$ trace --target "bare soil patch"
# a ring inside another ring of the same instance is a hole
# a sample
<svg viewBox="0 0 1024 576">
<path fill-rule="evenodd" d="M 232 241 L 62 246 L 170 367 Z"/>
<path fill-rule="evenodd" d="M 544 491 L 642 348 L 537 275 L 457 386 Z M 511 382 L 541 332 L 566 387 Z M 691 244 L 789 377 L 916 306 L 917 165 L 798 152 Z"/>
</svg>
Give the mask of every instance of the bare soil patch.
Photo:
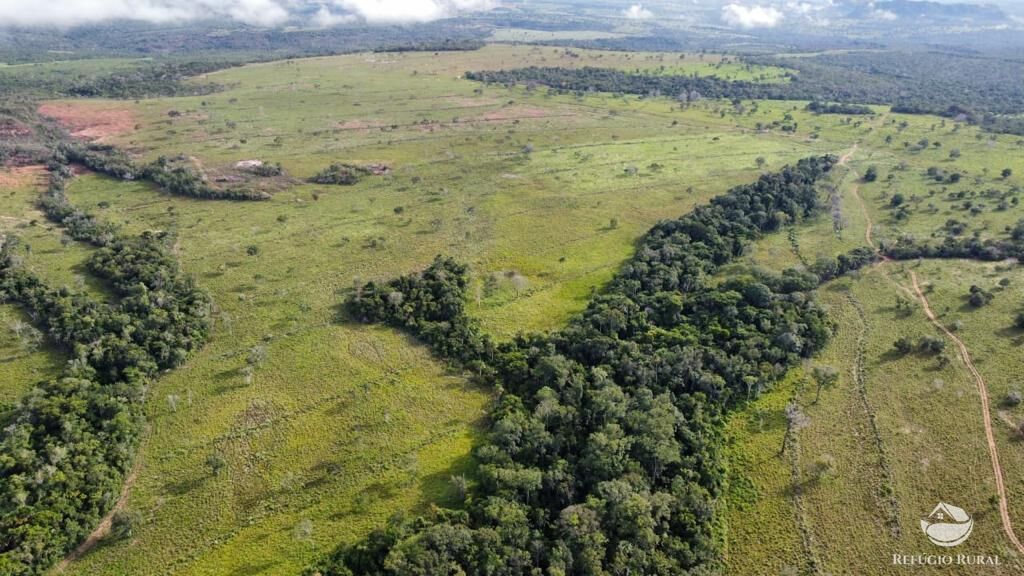
<svg viewBox="0 0 1024 576">
<path fill-rule="evenodd" d="M 40 183 L 45 174 L 45 167 L 40 165 L 29 165 L 9 168 L 0 168 L 0 188 L 16 188 L 36 183 Z"/>
<path fill-rule="evenodd" d="M 94 102 L 86 102 L 53 102 L 41 104 L 38 109 L 39 113 L 55 119 L 71 132 L 72 136 L 99 141 L 109 137 L 131 132 L 136 124 L 134 115 L 131 109 L 120 103 Z"/>
<path fill-rule="evenodd" d="M 0 138 L 4 138 L 6 139 L 30 136 L 34 132 L 31 128 L 23 124 L 12 119 L 2 119 L 0 122 Z"/>
</svg>

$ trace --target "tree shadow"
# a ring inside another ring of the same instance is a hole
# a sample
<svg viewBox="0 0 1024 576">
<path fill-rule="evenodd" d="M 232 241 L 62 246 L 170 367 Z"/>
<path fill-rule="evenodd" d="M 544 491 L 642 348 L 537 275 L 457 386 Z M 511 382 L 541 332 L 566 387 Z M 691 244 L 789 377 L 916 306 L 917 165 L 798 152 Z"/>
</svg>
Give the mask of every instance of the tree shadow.
<svg viewBox="0 0 1024 576">
<path fill-rule="evenodd" d="M 176 496 L 183 496 L 202 485 L 209 476 L 205 475 L 179 481 L 164 483 L 164 490 L 169 494 Z"/>
<path fill-rule="evenodd" d="M 418 485 L 420 496 L 416 506 L 418 510 L 425 510 L 434 505 L 446 508 L 461 508 L 464 504 L 465 500 L 453 481 L 453 477 L 463 477 L 470 482 L 475 478 L 478 464 L 470 452 L 459 456 L 445 469 L 419 478 Z M 479 441 L 474 441 L 474 447 L 479 445 Z"/>
<path fill-rule="evenodd" d="M 265 572 L 279 565 L 280 561 L 265 561 L 267 562 L 255 563 L 248 562 L 241 565 L 230 573 L 233 576 L 248 576 Z"/>
</svg>

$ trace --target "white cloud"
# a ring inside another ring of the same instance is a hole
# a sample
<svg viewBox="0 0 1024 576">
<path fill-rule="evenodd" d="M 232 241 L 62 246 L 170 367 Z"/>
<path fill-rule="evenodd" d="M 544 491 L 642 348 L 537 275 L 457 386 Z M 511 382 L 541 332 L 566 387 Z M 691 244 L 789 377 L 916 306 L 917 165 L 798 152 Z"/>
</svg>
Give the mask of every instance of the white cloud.
<svg viewBox="0 0 1024 576">
<path fill-rule="evenodd" d="M 748 6 L 736 3 L 730 3 L 722 8 L 722 18 L 725 23 L 731 26 L 744 28 L 773 27 L 777 25 L 783 20 L 784 16 L 782 12 L 775 8 L 770 6 L 752 5 Z"/>
<path fill-rule="evenodd" d="M 400 24 L 426 22 L 455 16 L 461 13 L 494 9 L 497 3 L 493 0 L 334 0 L 335 5 L 359 17 L 372 24 Z"/>
<path fill-rule="evenodd" d="M 335 14 L 325 6 L 320 6 L 318 12 L 311 18 L 311 25 L 321 28 L 327 28 L 356 21 L 357 17 L 352 14 Z"/>
<path fill-rule="evenodd" d="M 0 0 L 0 23 L 25 26 L 54 25 L 64 27 L 120 19 L 142 20 L 157 23 L 173 22 L 206 18 L 228 18 L 248 24 L 260 26 L 271 26 L 283 23 L 288 17 L 288 12 L 279 0 L 49 0 L 42 2 L 35 0 Z"/>
<path fill-rule="evenodd" d="M 52 25 L 66 27 L 122 19 L 166 23 L 205 19 L 231 20 L 257 26 L 278 26 L 294 18 L 295 9 L 318 3 L 320 9 L 309 18 L 311 25 L 326 27 L 362 20 L 372 24 L 399 24 L 425 22 L 455 16 L 462 13 L 491 9 L 497 6 L 497 0 L 323 0 L 316 2 L 304 0 L 0 0 L 0 25 L 31 26 Z"/>
<path fill-rule="evenodd" d="M 637 20 L 653 18 L 654 14 L 650 10 L 646 9 L 640 4 L 635 4 L 622 11 L 623 15 L 627 18 Z"/>
<path fill-rule="evenodd" d="M 871 12 L 871 16 L 873 19 L 887 21 L 893 21 L 898 19 L 898 15 L 892 11 L 881 9 L 876 9 Z"/>
</svg>

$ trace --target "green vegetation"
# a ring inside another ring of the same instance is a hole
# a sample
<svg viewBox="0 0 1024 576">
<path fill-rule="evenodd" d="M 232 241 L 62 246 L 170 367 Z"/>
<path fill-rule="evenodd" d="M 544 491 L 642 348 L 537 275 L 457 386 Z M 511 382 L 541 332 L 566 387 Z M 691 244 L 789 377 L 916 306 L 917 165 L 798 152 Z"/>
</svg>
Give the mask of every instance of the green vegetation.
<svg viewBox="0 0 1024 576">
<path fill-rule="evenodd" d="M 829 329 L 823 312 L 807 294 L 819 281 L 812 275 L 792 272 L 706 285 L 703 279 L 741 252 L 744 245 L 788 221 L 806 218 L 819 209 L 818 180 L 832 168 L 835 158 L 811 158 L 733 190 L 686 216 L 657 225 L 642 239 L 637 255 L 569 327 L 551 336 L 525 336 L 497 347 L 464 316 L 466 268 L 440 258 L 421 275 L 360 289 L 351 304 L 354 316 L 371 321 L 384 320 L 412 331 L 445 357 L 493 377 L 503 392 L 491 415 L 490 440 L 477 451 L 482 484 L 468 512 L 440 512 L 434 520 L 394 521 L 355 547 L 345 547 L 311 574 L 422 574 L 448 566 L 469 574 L 533 572 L 600 573 L 629 567 L 645 574 L 678 574 L 719 564 L 713 528 L 725 474 L 719 459 L 718 422 L 726 409 L 753 398 L 800 358 L 810 356 L 827 341 Z"/>
<path fill-rule="evenodd" d="M 154 161 L 144 166 L 136 166 L 124 152 L 112 146 L 91 144 L 86 145 L 67 144 L 59 146 L 58 153 L 66 161 L 80 163 L 97 172 L 123 180 L 140 180 L 152 182 L 169 194 L 215 200 L 265 200 L 270 198 L 269 194 L 242 188 L 219 189 L 207 184 L 204 178 L 194 170 L 186 166 L 176 166 L 166 157 L 161 156 Z M 256 175 L 273 176 L 280 175 L 279 165 L 276 171 L 271 167 Z"/>
<path fill-rule="evenodd" d="M 877 166 L 878 180 L 858 184 L 879 245 L 888 248 L 910 234 L 917 244 L 941 245 L 949 234 L 1006 244 L 1020 216 L 1015 189 L 1021 185 L 1017 138 L 985 134 L 952 118 L 898 114 L 876 106 L 874 117 L 813 114 L 805 102 L 701 99 L 686 106 L 671 98 L 601 93 L 566 94 L 520 86 L 486 86 L 457 79 L 462 71 L 529 66 L 601 66 L 658 75 L 678 62 L 678 55 L 636 55 L 542 47 L 491 46 L 478 51 L 362 54 L 235 67 L 194 81 L 226 88 L 204 96 L 97 102 L 129 113 L 134 130 L 103 137 L 143 166 L 163 156 L 211 178 L 231 178 L 237 162 L 258 158 L 290 175 L 266 202 L 206 202 L 165 194 L 148 183 L 84 173 L 69 181 L 66 192 L 76 206 L 130 234 L 153 233 L 214 298 L 212 340 L 183 366 L 153 381 L 143 402 L 147 421 L 127 502 L 129 538 L 111 538 L 67 567 L 66 573 L 295 574 L 336 547 L 360 542 L 395 513 L 430 517 L 430 505 L 474 511 L 484 481 L 473 448 L 485 445 L 490 392 L 432 358 L 429 349 L 390 329 L 337 321 L 337 303 L 354 289 L 424 269 L 438 253 L 467 264 L 464 312 L 493 342 L 507 341 L 520 332 L 558 331 L 585 308 L 636 251 L 636 239 L 661 219 L 678 217 L 719 193 L 803 157 L 856 149 L 848 166 L 834 168 L 822 217 L 784 222 L 785 231 L 756 240 L 717 276 L 759 277 L 746 264 L 839 273 L 841 256 L 864 261 L 864 215 L 851 187 L 868 166 Z M 840 332 L 806 371 L 795 369 L 761 399 L 740 408 L 726 424 L 729 477 L 711 538 L 734 574 L 781 572 L 816 557 L 830 572 L 887 573 L 876 559 L 920 544 L 912 524 L 939 500 L 972 485 L 956 503 L 983 512 L 992 489 L 978 427 L 977 395 L 952 351 L 882 359 L 900 336 L 916 344 L 935 333 L 908 297 L 910 314 L 893 306 L 899 291 L 875 272 L 879 264 L 818 290 Z M 1020 387 L 1013 343 L 1023 280 L 1002 265 L 945 260 L 942 270 L 975 270 L 947 287 L 933 261 L 914 269 L 935 286 L 936 309 L 949 306 L 973 352 L 977 346 L 997 399 Z M 18 248 L 25 265 L 52 287 L 67 286 L 116 305 L 117 295 L 84 266 L 94 248 L 62 241 L 62 228 L 46 225 L 28 184 L 0 197 L 5 232 L 15 231 L 32 249 Z M 386 164 L 392 171 L 342 188 L 305 181 L 340 158 L 359 166 Z M 879 434 L 875 435 L 851 376 L 859 353 L 856 307 L 837 286 L 848 286 L 866 312 L 864 386 Z M 1000 550 L 1004 541 L 991 512 L 970 540 L 981 549 Z M 782 458 L 785 409 L 795 400 L 810 424 L 791 433 Z M 1009 479 L 1022 474 L 1006 424 L 1000 446 Z M 837 369 L 839 381 L 818 391 L 810 372 L 818 365 Z M 964 300 L 973 284 L 995 295 L 988 305 L 974 309 Z M 930 465 L 937 480 L 921 474 L 920 454 L 933 450 L 933 430 L 942 445 Z M 965 416 L 971 433 L 951 438 L 937 427 Z M 18 395 L 49 374 L 6 384 Z M 1011 514 L 1020 517 L 1021 488 L 1011 482 Z M 681 63 L 714 74 L 715 68 L 688 54 Z M 39 352 L 61 362 L 55 346 L 45 340 Z M 850 533 L 834 534 L 832 526 L 850 519 Z M 801 476 L 826 486 L 793 481 L 794 462 Z M 796 500 L 806 521 L 797 526 Z"/>
<path fill-rule="evenodd" d="M 87 535 L 110 507 L 133 457 L 140 430 L 140 403 L 148 381 L 159 372 L 181 365 L 189 353 L 202 345 L 208 334 L 209 299 L 183 276 L 156 236 L 146 234 L 137 238 L 120 237 L 85 213 L 75 212 L 74 226 L 67 229 L 72 238 L 98 247 L 88 263 L 91 274 L 108 281 L 121 302 L 110 308 L 83 293 L 51 288 L 23 265 L 17 236 L 6 236 L 0 246 L 0 295 L 27 308 L 48 336 L 73 357 L 59 377 L 38 383 L 19 403 L 3 413 L 6 429 L 0 448 L 0 503 L 0 572 L 13 575 L 43 573 Z M 71 208 L 60 200 L 69 170 L 58 165 L 48 191 L 47 214 L 62 222 Z"/>
<path fill-rule="evenodd" d="M 799 67 L 799 82 L 781 83 L 724 80 L 719 78 L 680 74 L 659 75 L 634 73 L 608 68 L 533 67 L 466 73 L 467 78 L 488 83 L 513 84 L 542 84 L 553 89 L 580 93 L 588 91 L 617 92 L 642 95 L 660 94 L 672 96 L 685 103 L 705 98 L 800 100 L 812 100 L 807 109 L 819 113 L 870 114 L 874 112 L 864 103 L 891 105 L 894 112 L 937 114 L 978 124 L 995 131 L 1024 134 L 1024 126 L 1012 115 L 1024 108 L 1024 83 L 1005 81 L 1005 68 L 1020 67 L 1019 63 L 1004 61 L 986 61 L 984 66 L 963 63 L 961 67 L 943 67 L 946 74 L 953 73 L 944 83 L 936 82 L 934 77 L 915 78 L 916 82 L 908 82 L 906 75 L 900 73 L 898 82 L 887 80 L 878 81 L 879 76 L 872 74 L 863 82 L 853 81 L 840 66 Z M 894 59 L 886 62 L 907 65 L 908 59 Z M 798 58 L 791 62 L 805 64 L 814 59 Z M 760 63 L 780 65 L 780 60 L 755 61 Z M 976 83 L 984 84 L 989 90 L 977 91 Z M 836 100 L 839 104 L 820 104 L 820 100 Z"/>
<path fill-rule="evenodd" d="M 371 174 L 370 170 L 362 167 L 339 163 L 333 163 L 328 167 L 309 178 L 310 183 L 322 184 L 345 185 L 352 185 L 358 182 L 361 176 L 365 176 Z"/>
</svg>

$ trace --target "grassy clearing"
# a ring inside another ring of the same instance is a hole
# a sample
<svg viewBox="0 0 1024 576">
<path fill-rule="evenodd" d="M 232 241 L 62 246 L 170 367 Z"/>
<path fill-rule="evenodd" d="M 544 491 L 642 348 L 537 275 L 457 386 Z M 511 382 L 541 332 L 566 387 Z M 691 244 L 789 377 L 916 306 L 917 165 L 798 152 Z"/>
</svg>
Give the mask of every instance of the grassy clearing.
<svg viewBox="0 0 1024 576">
<path fill-rule="evenodd" d="M 3 303 L 0 307 L 0 406 L 12 404 L 25 395 L 33 383 L 58 374 L 65 360 L 60 355 L 46 348 L 44 342 L 35 343 L 33 332 L 30 328 L 30 318 L 18 307 Z"/>
</svg>

